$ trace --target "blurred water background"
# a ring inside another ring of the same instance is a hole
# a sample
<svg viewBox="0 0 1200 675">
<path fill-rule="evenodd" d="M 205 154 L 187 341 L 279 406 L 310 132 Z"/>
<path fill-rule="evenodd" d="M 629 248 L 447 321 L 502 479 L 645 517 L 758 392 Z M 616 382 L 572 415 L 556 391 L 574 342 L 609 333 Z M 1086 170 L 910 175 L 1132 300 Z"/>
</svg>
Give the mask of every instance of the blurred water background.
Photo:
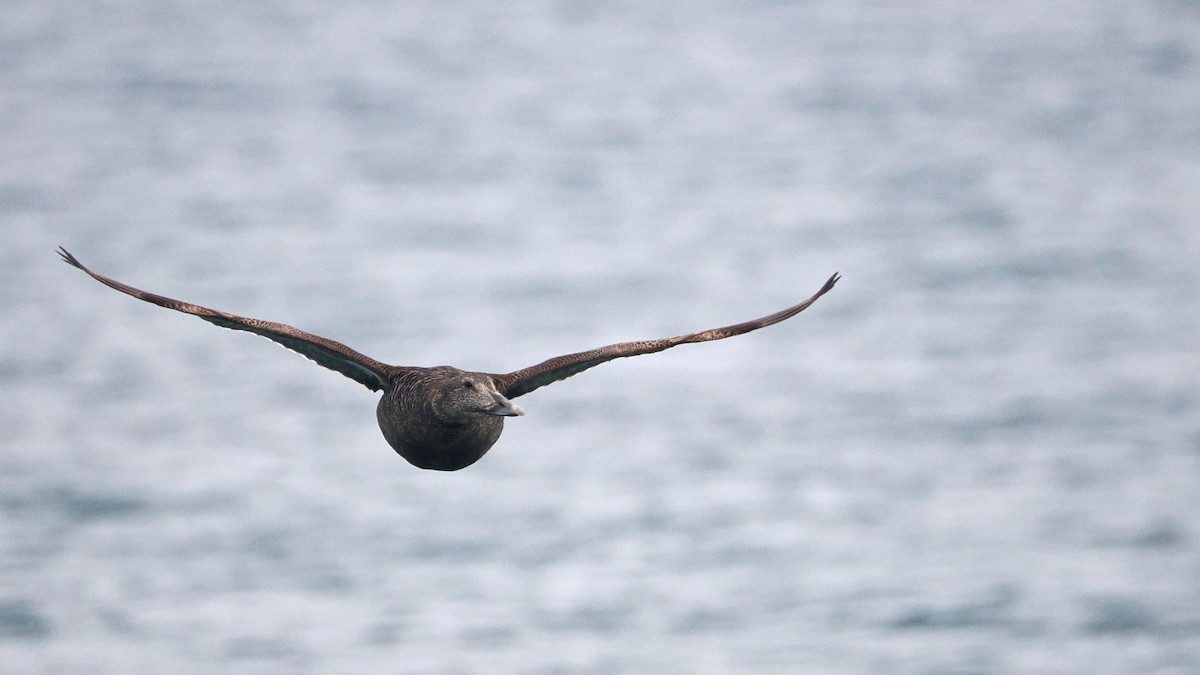
<svg viewBox="0 0 1200 675">
<path fill-rule="evenodd" d="M 8 0 L 0 9 L 0 672 L 13 673 L 1198 673 L 1200 660 L 1200 6 L 1193 0 L 678 2 L 211 2 Z M 615 341 L 677 334 L 763 315 L 806 297 L 836 270 L 845 280 L 801 317 L 749 336 L 609 364 L 520 399 L 527 411 L 479 464 L 452 475 L 414 470 L 388 448 L 374 422 L 376 394 L 266 342 L 120 296 L 57 261 L 60 243 L 100 272 L 153 291 L 314 331 L 387 362 L 501 371 Z"/>
</svg>

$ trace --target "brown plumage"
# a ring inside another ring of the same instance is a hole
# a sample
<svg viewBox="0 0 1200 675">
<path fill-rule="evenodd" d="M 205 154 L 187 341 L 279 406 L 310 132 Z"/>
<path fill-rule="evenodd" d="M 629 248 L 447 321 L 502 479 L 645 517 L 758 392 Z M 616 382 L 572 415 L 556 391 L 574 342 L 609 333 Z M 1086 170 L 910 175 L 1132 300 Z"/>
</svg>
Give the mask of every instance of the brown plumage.
<svg viewBox="0 0 1200 675">
<path fill-rule="evenodd" d="M 485 454 L 501 435 L 504 417 L 524 415 L 524 411 L 510 400 L 611 360 L 662 351 L 678 345 L 724 339 L 771 325 L 797 315 L 833 287 L 841 276 L 833 274 L 816 294 L 800 303 L 770 315 L 734 325 L 668 338 L 614 344 L 583 352 L 554 357 L 536 365 L 506 374 L 470 372 L 447 366 L 429 368 L 386 365 L 339 343 L 283 324 L 243 317 L 142 291 L 91 271 L 64 249 L 58 249 L 64 261 L 80 269 L 107 286 L 147 302 L 198 317 L 222 327 L 250 332 L 270 339 L 375 391 L 384 390 L 376 411 L 382 434 L 395 451 L 415 466 L 426 469 L 455 470 L 469 466 Z"/>
</svg>

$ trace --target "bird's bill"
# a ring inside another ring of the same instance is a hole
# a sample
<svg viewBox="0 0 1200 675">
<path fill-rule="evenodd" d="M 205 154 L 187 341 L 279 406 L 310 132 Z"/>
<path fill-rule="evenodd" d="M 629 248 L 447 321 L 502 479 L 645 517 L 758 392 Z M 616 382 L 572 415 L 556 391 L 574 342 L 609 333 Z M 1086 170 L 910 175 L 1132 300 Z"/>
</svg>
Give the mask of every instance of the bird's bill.
<svg viewBox="0 0 1200 675">
<path fill-rule="evenodd" d="M 494 392 L 492 395 L 495 404 L 483 410 L 485 414 L 497 416 L 522 416 L 525 414 L 523 409 L 501 394 Z"/>
</svg>

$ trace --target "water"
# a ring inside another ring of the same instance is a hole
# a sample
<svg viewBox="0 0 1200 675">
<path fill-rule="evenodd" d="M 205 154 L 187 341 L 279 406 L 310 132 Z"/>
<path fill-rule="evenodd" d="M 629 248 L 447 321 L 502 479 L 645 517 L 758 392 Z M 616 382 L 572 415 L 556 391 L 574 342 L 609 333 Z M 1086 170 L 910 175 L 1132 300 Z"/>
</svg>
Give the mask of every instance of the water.
<svg viewBox="0 0 1200 675">
<path fill-rule="evenodd" d="M 0 7 L 0 384 L 0 661 L 5 672 L 1185 673 L 1200 672 L 1200 271 L 1200 10 L 1189 2 L 533 3 L 111 3 L 97 7 L 39 0 Z M 845 279 L 805 315 L 753 335 L 610 364 L 520 399 L 527 411 L 479 464 L 453 475 L 414 470 L 391 452 L 374 426 L 374 394 L 265 342 L 113 294 L 55 259 L 60 243 L 101 272 L 158 292 L 327 334 L 383 361 L 503 371 L 611 341 L 675 334 L 762 315 L 808 296 L 834 270 Z"/>
</svg>

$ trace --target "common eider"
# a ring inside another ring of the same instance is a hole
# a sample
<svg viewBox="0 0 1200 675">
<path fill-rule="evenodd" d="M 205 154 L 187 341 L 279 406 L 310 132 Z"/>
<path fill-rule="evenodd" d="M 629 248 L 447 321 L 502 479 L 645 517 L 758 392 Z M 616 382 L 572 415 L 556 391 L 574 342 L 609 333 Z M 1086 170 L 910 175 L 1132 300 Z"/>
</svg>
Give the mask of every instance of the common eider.
<svg viewBox="0 0 1200 675">
<path fill-rule="evenodd" d="M 377 419 L 384 437 L 397 453 L 418 468 L 448 471 L 463 469 L 480 459 L 501 436 L 504 418 L 525 414 L 512 399 L 614 359 L 658 352 L 680 345 L 728 338 L 781 322 L 803 311 L 834 286 L 841 276 L 835 272 L 815 294 L 798 304 L 760 318 L 728 326 L 668 338 L 620 343 L 582 352 L 553 357 L 538 364 L 505 374 L 464 371 L 450 366 L 420 367 L 386 365 L 339 343 L 284 324 L 243 317 L 143 291 L 93 272 L 62 247 L 58 251 L 62 259 L 105 285 L 149 303 L 199 317 L 218 326 L 254 333 L 276 342 L 375 391 L 384 391 L 377 407 Z"/>
</svg>

